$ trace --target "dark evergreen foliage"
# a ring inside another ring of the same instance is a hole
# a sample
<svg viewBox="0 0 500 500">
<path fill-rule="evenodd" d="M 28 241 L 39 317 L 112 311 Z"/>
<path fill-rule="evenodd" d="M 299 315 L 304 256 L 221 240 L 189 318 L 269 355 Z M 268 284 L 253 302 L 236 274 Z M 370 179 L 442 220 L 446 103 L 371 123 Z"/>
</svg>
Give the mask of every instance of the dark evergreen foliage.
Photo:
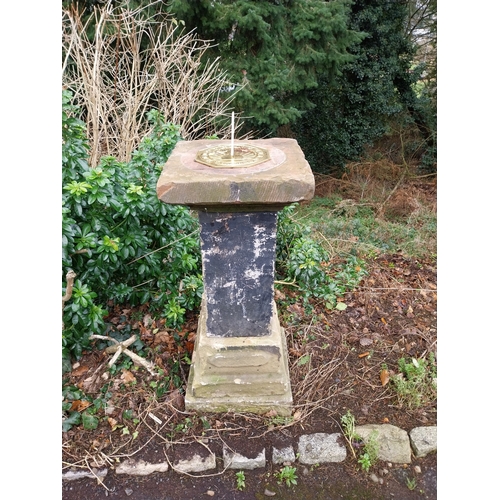
<svg viewBox="0 0 500 500">
<path fill-rule="evenodd" d="M 436 121 L 435 62 L 427 68 L 415 64 L 416 43 L 425 31 L 426 38 L 432 31 L 435 45 L 436 15 L 436 0 L 234 0 L 173 0 L 153 2 L 146 10 L 165 15 L 167 11 L 186 27 L 186 31 L 195 30 L 200 37 L 214 42 L 214 46 L 206 55 L 213 60 L 219 56 L 221 68 L 227 71 L 232 83 L 226 90 L 228 94 L 239 88 L 234 104 L 236 111 L 242 114 L 245 123 L 239 134 L 253 130 L 254 136 L 285 135 L 296 138 L 315 172 L 341 174 L 346 162 L 357 159 L 373 141 L 383 136 L 395 119 L 418 130 L 422 139 L 418 145 L 422 166 L 435 171 L 436 159 Z M 151 4 L 149 0 L 114 0 L 116 4 L 134 6 Z M 65 0 L 66 3 L 83 3 L 88 8 L 100 0 Z"/>
<path fill-rule="evenodd" d="M 171 12 L 177 19 L 185 22 L 188 30 L 195 29 L 202 38 L 212 40 L 217 44 L 210 55 L 214 58 L 220 55 L 222 67 L 227 70 L 236 88 L 243 86 L 235 100 L 236 111 L 243 113 L 248 128 L 275 133 L 279 126 L 294 122 L 313 106 L 306 92 L 317 87 L 319 75 L 326 75 L 330 78 L 340 74 L 341 67 L 351 59 L 349 48 L 361 38 L 358 33 L 347 28 L 348 2 L 343 0 L 328 2 L 316 0 L 267 0 L 259 1 L 243 0 L 195 1 L 173 0 L 171 4 Z"/>
<path fill-rule="evenodd" d="M 319 87 L 308 92 L 307 96 L 315 105 L 293 128 L 299 142 L 315 172 L 340 173 L 346 161 L 358 158 L 365 146 L 386 132 L 390 118 L 407 110 L 417 118 L 418 106 L 413 86 L 419 75 L 419 69 L 411 69 L 415 49 L 405 31 L 407 11 L 405 2 L 381 0 L 356 0 L 353 4 L 348 28 L 366 33 L 365 38 L 353 50 L 357 57 L 344 68 L 341 76 L 333 79 L 326 75 L 321 76 Z"/>
</svg>

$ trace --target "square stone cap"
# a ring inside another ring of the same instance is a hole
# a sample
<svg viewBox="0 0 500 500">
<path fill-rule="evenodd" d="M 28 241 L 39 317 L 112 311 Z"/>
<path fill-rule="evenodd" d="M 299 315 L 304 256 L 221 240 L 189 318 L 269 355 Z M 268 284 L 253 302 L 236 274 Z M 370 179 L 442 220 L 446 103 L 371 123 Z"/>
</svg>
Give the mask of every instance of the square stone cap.
<svg viewBox="0 0 500 500">
<path fill-rule="evenodd" d="M 234 147 L 248 145 L 266 149 L 269 153 L 267 161 L 252 166 L 235 168 L 215 168 L 201 163 L 195 159 L 198 152 L 214 146 L 230 146 L 231 140 L 208 140 L 180 141 L 176 145 L 164 167 L 157 184 L 157 196 L 164 203 L 178 205 L 186 205 L 196 209 L 212 211 L 270 210 L 279 209 L 292 203 L 311 200 L 314 194 L 315 183 L 312 171 L 300 147 L 295 139 L 281 138 L 247 140 L 234 140 Z"/>
</svg>

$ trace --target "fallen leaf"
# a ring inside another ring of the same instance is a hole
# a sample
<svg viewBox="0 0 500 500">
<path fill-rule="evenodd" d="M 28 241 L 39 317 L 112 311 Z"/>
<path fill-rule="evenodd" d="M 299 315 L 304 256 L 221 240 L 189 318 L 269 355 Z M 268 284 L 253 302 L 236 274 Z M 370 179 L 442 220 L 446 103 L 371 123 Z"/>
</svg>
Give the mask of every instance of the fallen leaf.
<svg viewBox="0 0 500 500">
<path fill-rule="evenodd" d="M 88 401 L 80 400 L 74 400 L 72 404 L 70 410 L 70 411 L 74 411 L 81 412 L 91 405 L 92 404 Z"/>
<path fill-rule="evenodd" d="M 169 395 L 168 399 L 168 403 L 172 405 L 176 410 L 180 411 L 184 411 L 185 407 L 185 402 L 184 397 L 179 390 L 180 389 L 174 389 Z"/>
<path fill-rule="evenodd" d="M 71 372 L 71 376 L 75 377 L 79 377 L 85 373 L 89 370 L 89 367 L 85 365 L 82 365 L 78 367 Z"/>
<path fill-rule="evenodd" d="M 346 310 L 347 306 L 345 303 L 341 302 L 337 302 L 336 309 L 340 311 Z"/>
<path fill-rule="evenodd" d="M 267 496 L 275 496 L 276 494 L 276 493 L 271 491 L 267 489 L 265 489 L 264 494 Z"/>
<path fill-rule="evenodd" d="M 384 386 L 388 383 L 390 378 L 389 373 L 387 369 L 383 369 L 380 373 L 380 378 L 382 386 Z"/>
<path fill-rule="evenodd" d="M 115 419 L 111 417 L 108 417 L 108 423 L 113 431 L 116 427 L 118 425 L 118 421 Z"/>
<path fill-rule="evenodd" d="M 381 320 L 386 326 L 387 322 L 385 319 L 385 318 L 382 317 Z"/>
<path fill-rule="evenodd" d="M 130 383 L 136 381 L 136 379 L 134 375 L 128 370 L 123 370 L 122 374 L 120 378 L 126 383 Z"/>
<path fill-rule="evenodd" d="M 365 337 L 364 337 L 359 340 L 360 345 L 364 346 L 371 345 L 373 342 L 373 340 L 369 338 Z"/>
<path fill-rule="evenodd" d="M 292 304 L 293 305 L 288 306 L 287 310 L 291 313 L 297 314 L 300 318 L 301 317 L 304 315 L 304 311 L 303 307 L 296 303 Z"/>
<path fill-rule="evenodd" d="M 191 335 L 193 334 L 189 334 L 188 338 L 185 342 L 185 347 L 189 354 L 192 354 L 194 350 L 194 346 L 195 344 L 194 342 L 195 338 L 196 337 Z"/>
<path fill-rule="evenodd" d="M 160 331 L 154 335 L 153 345 L 155 346 L 161 343 L 164 343 L 168 345 L 174 344 L 175 342 L 170 332 L 166 330 L 162 331 Z"/>
<path fill-rule="evenodd" d="M 100 379 L 99 375 L 96 371 L 93 375 L 85 379 L 81 382 L 77 384 L 78 387 L 86 393 L 93 393 L 98 391 L 96 389 L 99 384 Z"/>
<path fill-rule="evenodd" d="M 296 421 L 300 420 L 301 416 L 302 416 L 302 412 L 299 410 L 298 410 L 294 413 L 293 418 L 293 420 Z"/>
</svg>

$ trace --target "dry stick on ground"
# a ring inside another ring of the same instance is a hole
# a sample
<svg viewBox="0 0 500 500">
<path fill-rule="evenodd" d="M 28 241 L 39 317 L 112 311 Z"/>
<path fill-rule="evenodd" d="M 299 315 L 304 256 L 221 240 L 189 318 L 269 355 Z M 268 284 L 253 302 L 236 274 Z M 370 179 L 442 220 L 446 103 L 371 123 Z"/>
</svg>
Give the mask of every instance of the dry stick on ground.
<svg viewBox="0 0 500 500">
<path fill-rule="evenodd" d="M 97 479 L 98 485 L 102 486 L 108 491 L 110 491 L 108 487 L 104 484 L 103 479 L 96 474 L 93 469 L 87 461 L 87 459 L 85 459 L 86 464 L 88 469 L 93 476 Z"/>
<path fill-rule="evenodd" d="M 114 451 L 112 457 L 115 458 L 129 458 L 133 456 L 143 449 L 152 441 L 155 436 L 160 436 L 159 431 L 162 431 L 167 425 L 170 421 L 173 416 L 167 420 L 163 423 L 158 431 L 151 428 L 147 423 L 144 418 L 143 422 L 147 428 L 148 427 L 153 434 L 145 443 L 134 451 L 130 453 L 123 453 L 118 455 L 118 451 L 130 442 L 130 441 L 119 447 Z"/>
<path fill-rule="evenodd" d="M 323 387 L 324 384 L 331 380 L 332 375 L 335 371 L 343 362 L 347 358 L 348 353 L 343 360 L 333 359 L 329 362 L 318 367 L 319 368 L 308 370 L 308 371 L 303 380 L 296 384 L 295 391 L 295 397 L 298 402 L 308 402 L 317 399 L 319 392 Z M 295 370 L 298 360 L 290 367 L 290 373 L 299 373 L 299 370 Z M 314 383 L 311 382 L 312 379 Z"/>
<path fill-rule="evenodd" d="M 171 446 L 175 444 L 185 445 L 191 443 L 181 442 L 177 442 L 169 441 L 159 433 L 166 425 L 168 421 L 163 424 L 159 430 L 154 429 L 144 420 L 146 427 L 148 427 L 152 434 L 150 438 L 147 443 L 133 453 L 126 455 L 120 455 L 120 458 L 126 457 L 130 457 L 139 451 L 155 437 L 160 438 L 160 441 L 163 441 L 167 446 Z M 229 464 L 220 472 L 209 474 L 194 475 L 184 471 L 178 470 L 171 462 L 165 450 L 164 451 L 165 456 L 169 465 L 175 472 L 186 475 L 192 477 L 208 477 L 219 476 L 223 474 L 228 468 L 230 464 Z M 206 444 L 201 441 L 201 438 L 194 437 L 193 440 L 205 447 L 208 451 L 212 453 L 212 451 Z M 224 442 L 222 438 L 218 437 Z"/>
<path fill-rule="evenodd" d="M 172 417 L 162 425 L 158 431 L 154 430 L 146 423 L 146 427 L 150 429 L 153 434 L 144 444 L 139 447 L 134 451 L 130 453 L 118 453 L 122 448 L 134 440 L 131 439 L 117 448 L 113 450 L 110 454 L 105 454 L 101 451 L 99 452 L 105 462 L 109 463 L 113 463 L 113 459 L 130 458 L 143 449 L 152 441 L 155 436 L 161 437 L 159 431 L 161 431 L 165 428 L 170 421 Z M 88 468 L 88 457 L 84 457 L 84 458 L 74 463 L 71 463 L 63 461 L 64 468 L 75 467 L 84 468 Z M 92 461 L 97 463 L 96 457 L 90 454 Z M 149 408 L 144 411 L 148 412 Z M 79 465 L 83 463 L 84 465 Z M 142 421 L 145 423 L 145 420 Z"/>
<path fill-rule="evenodd" d="M 109 367 L 113 366 L 119 356 L 123 353 L 130 357 L 134 363 L 146 368 L 151 375 L 158 376 L 154 369 L 156 365 L 148 361 L 129 350 L 126 348 L 137 340 L 137 336 L 134 334 L 128 339 L 122 342 L 119 342 L 111 337 L 98 335 L 91 335 L 90 340 L 97 339 L 112 341 L 115 345 L 106 348 L 105 352 L 109 354 L 114 353 L 114 355 L 108 363 Z"/>
</svg>

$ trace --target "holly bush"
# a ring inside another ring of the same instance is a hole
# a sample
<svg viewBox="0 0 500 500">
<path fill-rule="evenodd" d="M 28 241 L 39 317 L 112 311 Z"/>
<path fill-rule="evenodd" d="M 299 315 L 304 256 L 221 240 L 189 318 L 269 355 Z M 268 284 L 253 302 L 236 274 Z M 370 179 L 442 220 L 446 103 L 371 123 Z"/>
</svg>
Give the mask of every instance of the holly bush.
<svg viewBox="0 0 500 500">
<path fill-rule="evenodd" d="M 97 168 L 89 168 L 87 161 L 88 145 L 84 123 L 75 117 L 77 109 L 72 105 L 72 92 L 63 91 L 62 138 L 62 251 L 63 295 L 65 291 L 65 275 L 70 268 L 77 274 L 72 296 L 63 309 L 63 355 L 67 360 L 72 356 L 79 358 L 84 348 L 88 348 L 90 335 L 104 333 L 106 308 L 110 304 L 126 303 L 132 305 L 148 303 L 151 310 L 166 318 L 168 326 L 176 327 L 183 323 L 186 311 L 195 309 L 199 305 L 202 293 L 201 260 L 197 220 L 186 207 L 167 205 L 159 201 L 156 192 L 156 183 L 164 164 L 180 137 L 179 127 L 166 122 L 157 110 L 150 111 L 148 117 L 152 127 L 150 134 L 144 138 L 128 163 L 118 162 L 113 156 L 103 156 Z"/>
</svg>

